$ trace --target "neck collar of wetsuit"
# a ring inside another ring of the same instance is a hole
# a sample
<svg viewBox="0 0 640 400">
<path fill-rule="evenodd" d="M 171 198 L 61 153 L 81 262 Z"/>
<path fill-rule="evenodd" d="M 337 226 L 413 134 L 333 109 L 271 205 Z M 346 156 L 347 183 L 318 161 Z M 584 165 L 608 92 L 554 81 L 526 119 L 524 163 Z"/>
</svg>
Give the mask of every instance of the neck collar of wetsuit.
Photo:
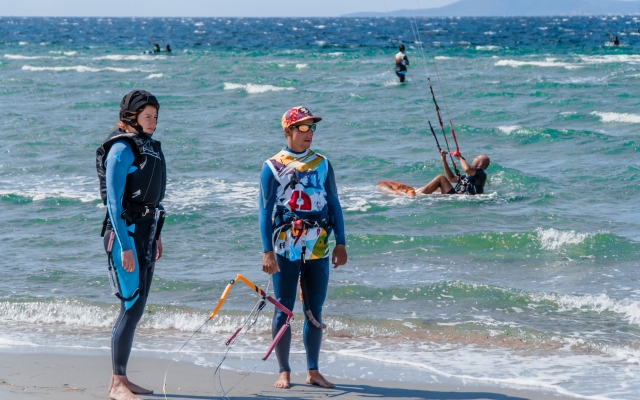
<svg viewBox="0 0 640 400">
<path fill-rule="evenodd" d="M 287 146 L 284 149 L 284 150 L 293 154 L 297 156 L 301 156 L 304 155 L 310 151 L 310 149 L 304 150 L 306 151 L 298 152 L 294 151 Z"/>
<path fill-rule="evenodd" d="M 145 131 L 139 132 L 141 131 L 135 132 L 130 132 L 119 130 L 122 134 L 131 134 L 135 135 L 139 138 L 146 141 L 152 139 L 152 136 L 144 132 Z"/>
</svg>

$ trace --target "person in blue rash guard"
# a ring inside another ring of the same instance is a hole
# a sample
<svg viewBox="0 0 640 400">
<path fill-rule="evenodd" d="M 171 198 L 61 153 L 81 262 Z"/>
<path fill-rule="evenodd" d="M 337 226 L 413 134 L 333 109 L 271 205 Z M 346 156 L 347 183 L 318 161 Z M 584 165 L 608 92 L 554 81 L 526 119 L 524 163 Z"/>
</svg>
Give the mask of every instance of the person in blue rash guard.
<svg viewBox="0 0 640 400">
<path fill-rule="evenodd" d="M 96 161 L 102 198 L 107 210 L 102 233 L 109 263 L 109 276 L 114 294 L 121 300 L 121 307 L 112 332 L 111 342 L 112 358 L 112 377 L 108 392 L 112 400 L 138 400 L 137 394 L 152 394 L 153 391 L 145 389 L 129 381 L 126 372 L 136 327 L 143 314 L 153 276 L 156 261 L 162 256 L 162 243 L 160 235 L 164 218 L 164 210 L 160 203 L 164 197 L 166 186 L 166 165 L 160 143 L 152 138 L 156 126 L 159 104 L 155 96 L 145 91 L 135 90 L 125 96 L 121 102 L 120 121 L 116 130 L 110 134 L 96 152 Z"/>
<path fill-rule="evenodd" d="M 259 212 L 260 231 L 264 254 L 262 264 L 263 271 L 273 275 L 274 292 L 276 299 L 291 311 L 294 307 L 298 284 L 300 285 L 304 316 L 303 338 L 307 359 L 307 383 L 333 389 L 334 384 L 326 380 L 319 372 L 319 357 L 324 325 L 322 321 L 322 307 L 326 297 L 329 279 L 329 255 L 328 238 L 333 230 L 337 244 L 331 257 L 334 268 L 347 263 L 347 255 L 342 210 L 338 197 L 333 169 L 328 159 L 310 149 L 316 125 L 321 119 L 304 107 L 293 107 L 282 116 L 282 125 L 288 146 L 264 163 L 260 179 Z M 275 387 L 285 389 L 290 388 L 290 375 L 289 356 L 292 332 L 288 329 L 275 348 L 280 370 Z M 271 331 L 274 337 L 285 323 L 286 315 L 276 308 Z"/>
</svg>

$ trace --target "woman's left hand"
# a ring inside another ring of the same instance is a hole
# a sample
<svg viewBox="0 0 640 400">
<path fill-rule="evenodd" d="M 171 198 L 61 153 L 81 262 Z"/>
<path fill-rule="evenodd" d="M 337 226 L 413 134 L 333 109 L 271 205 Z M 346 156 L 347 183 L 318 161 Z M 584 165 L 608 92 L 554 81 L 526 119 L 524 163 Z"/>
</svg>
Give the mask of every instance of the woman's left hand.
<svg viewBox="0 0 640 400">
<path fill-rule="evenodd" d="M 345 245 L 341 244 L 338 244 L 334 249 L 332 255 L 332 259 L 333 267 L 336 268 L 339 266 L 346 264 L 347 260 L 347 254 Z"/>
<path fill-rule="evenodd" d="M 162 257 L 163 249 L 162 245 L 161 236 L 160 236 L 157 241 L 156 262 L 158 260 Z"/>
</svg>

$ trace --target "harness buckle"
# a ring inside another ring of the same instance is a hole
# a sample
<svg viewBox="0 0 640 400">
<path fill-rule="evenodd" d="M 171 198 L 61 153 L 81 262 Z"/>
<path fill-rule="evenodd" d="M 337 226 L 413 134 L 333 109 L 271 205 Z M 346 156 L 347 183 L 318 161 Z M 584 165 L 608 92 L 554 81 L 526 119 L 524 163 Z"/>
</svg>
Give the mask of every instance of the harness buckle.
<svg viewBox="0 0 640 400">
<path fill-rule="evenodd" d="M 143 211 L 142 216 L 146 216 L 148 213 L 149 215 L 150 209 L 146 206 L 144 206 L 144 213 Z"/>
<path fill-rule="evenodd" d="M 302 219 L 296 219 L 292 221 L 292 228 L 296 230 L 300 230 L 304 229 L 304 220 Z"/>
</svg>

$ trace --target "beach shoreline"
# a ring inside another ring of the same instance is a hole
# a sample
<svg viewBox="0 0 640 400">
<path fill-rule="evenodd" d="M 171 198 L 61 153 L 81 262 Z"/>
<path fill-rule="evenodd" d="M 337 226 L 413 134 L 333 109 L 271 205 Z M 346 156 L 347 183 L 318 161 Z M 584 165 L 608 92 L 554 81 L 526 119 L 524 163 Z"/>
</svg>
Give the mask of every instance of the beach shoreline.
<svg viewBox="0 0 640 400">
<path fill-rule="evenodd" d="M 227 396 L 232 399 L 261 398 L 308 398 L 331 397 L 345 399 L 356 399 L 373 397 L 405 399 L 500 399 L 509 400 L 532 399 L 567 399 L 572 398 L 553 393 L 501 387 L 482 386 L 466 383 L 459 385 L 435 384 L 421 384 L 383 380 L 354 380 L 330 378 L 336 385 L 336 389 L 325 389 L 305 384 L 305 373 L 292 373 L 292 388 L 288 390 L 277 390 L 272 386 L 277 374 L 253 373 L 244 379 L 245 374 L 223 369 L 221 380 L 223 387 L 230 388 L 238 384 Z M 0 355 L 0 398 L 14 400 L 30 398 L 65 399 L 108 398 L 107 389 L 109 383 L 110 359 L 108 352 L 96 352 L 89 354 L 36 353 L 4 350 Z M 167 381 L 167 399 L 220 399 L 221 393 L 215 394 L 213 368 L 200 366 L 187 362 L 178 361 L 172 364 Z M 164 375 L 168 364 L 166 359 L 161 361 L 157 358 L 133 355 L 130 361 L 128 375 L 131 380 L 155 391 L 153 396 L 138 396 L 142 399 L 164 398 L 162 391 Z"/>
</svg>

